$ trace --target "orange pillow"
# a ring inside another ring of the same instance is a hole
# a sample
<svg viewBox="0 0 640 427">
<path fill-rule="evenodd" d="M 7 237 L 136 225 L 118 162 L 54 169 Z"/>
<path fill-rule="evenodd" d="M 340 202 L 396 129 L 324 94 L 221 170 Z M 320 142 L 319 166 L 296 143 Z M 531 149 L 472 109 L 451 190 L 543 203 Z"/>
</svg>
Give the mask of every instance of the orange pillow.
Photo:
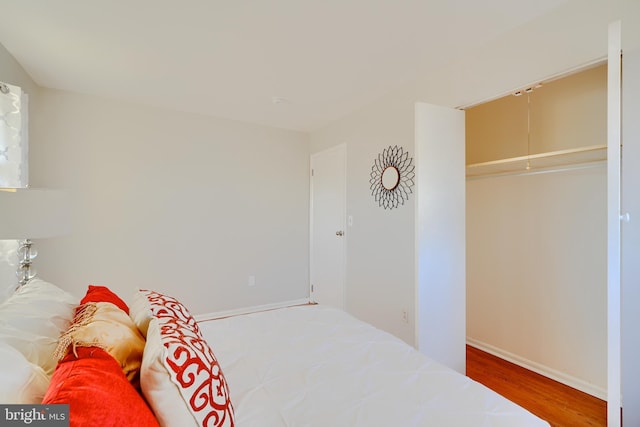
<svg viewBox="0 0 640 427">
<path fill-rule="evenodd" d="M 77 357 L 72 352 L 61 360 L 54 372 L 51 382 L 43 400 L 42 404 L 69 404 L 71 427 L 87 426 L 120 427 L 150 427 L 159 425 L 151 410 L 142 397 L 127 379 L 117 361 L 102 349 L 95 347 L 77 347 Z"/>
</svg>

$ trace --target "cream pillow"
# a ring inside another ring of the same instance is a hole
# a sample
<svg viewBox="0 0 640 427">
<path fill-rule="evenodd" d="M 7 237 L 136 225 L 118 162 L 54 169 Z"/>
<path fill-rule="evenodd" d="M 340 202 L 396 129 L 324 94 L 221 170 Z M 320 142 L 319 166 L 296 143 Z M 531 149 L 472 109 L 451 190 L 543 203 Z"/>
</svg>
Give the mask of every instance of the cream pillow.
<svg viewBox="0 0 640 427">
<path fill-rule="evenodd" d="M 54 353 L 58 343 L 58 339 L 53 337 L 31 333 L 9 325 L 3 325 L 0 331 L 0 343 L 10 346 L 21 353 L 26 360 L 42 368 L 49 377 L 53 372 L 57 364 L 57 358 Z"/>
<path fill-rule="evenodd" d="M 26 357 L 31 362 L 43 368 L 47 375 L 51 375 L 57 363 L 54 353 L 59 336 L 68 328 L 73 319 L 78 299 L 69 293 L 52 284 L 39 279 L 34 279 L 20 288 L 0 305 L 0 343 L 6 343 L 12 346 Z"/>
<path fill-rule="evenodd" d="M 5 343 L 0 343 L 0 378 L 0 402 L 4 404 L 37 404 L 41 403 L 49 384 L 49 378 L 41 367 L 28 361 L 23 354 L 11 346 Z"/>
</svg>

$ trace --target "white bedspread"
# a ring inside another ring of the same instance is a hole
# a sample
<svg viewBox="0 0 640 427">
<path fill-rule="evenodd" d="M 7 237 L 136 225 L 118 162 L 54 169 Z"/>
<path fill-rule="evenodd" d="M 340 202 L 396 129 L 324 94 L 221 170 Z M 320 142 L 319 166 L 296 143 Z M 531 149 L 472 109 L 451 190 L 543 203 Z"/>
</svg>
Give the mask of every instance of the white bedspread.
<svg viewBox="0 0 640 427">
<path fill-rule="evenodd" d="M 402 427 L 406 426 L 469 427 L 501 426 L 508 427 L 531 426 L 549 426 L 545 422 L 482 385 L 431 360 L 399 339 L 339 310 L 321 306 L 301 306 L 201 322 L 201 329 L 219 361 L 227 379 L 238 427 L 317 426 L 375 427 L 379 426 Z"/>
</svg>

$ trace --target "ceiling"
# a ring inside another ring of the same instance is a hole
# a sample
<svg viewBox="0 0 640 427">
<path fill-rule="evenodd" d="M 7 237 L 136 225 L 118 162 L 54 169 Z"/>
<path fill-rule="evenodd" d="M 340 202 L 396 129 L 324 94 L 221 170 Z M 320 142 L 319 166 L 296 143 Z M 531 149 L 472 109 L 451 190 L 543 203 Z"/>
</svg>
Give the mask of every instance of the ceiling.
<svg viewBox="0 0 640 427">
<path fill-rule="evenodd" d="M 82 0 L 0 0 L 2 19 L 0 41 L 39 86 L 124 100 L 176 110 L 203 114 L 293 130 L 312 132 L 358 109 L 401 85 L 476 49 L 494 39 L 562 5 L 566 0 L 229 0 L 113 0 L 102 2 Z"/>
</svg>

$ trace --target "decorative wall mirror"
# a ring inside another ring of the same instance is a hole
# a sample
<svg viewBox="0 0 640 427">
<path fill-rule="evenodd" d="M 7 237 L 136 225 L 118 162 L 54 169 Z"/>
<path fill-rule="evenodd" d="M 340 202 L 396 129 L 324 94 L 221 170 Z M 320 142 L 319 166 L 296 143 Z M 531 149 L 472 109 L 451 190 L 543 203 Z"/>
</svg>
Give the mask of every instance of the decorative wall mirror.
<svg viewBox="0 0 640 427">
<path fill-rule="evenodd" d="M 394 146 L 390 146 L 381 152 L 374 162 L 370 175 L 370 188 L 376 202 L 382 207 L 386 209 L 392 209 L 404 204 L 412 192 L 415 174 L 413 162 L 413 158 L 409 157 L 409 153 L 404 151 L 402 147 Z"/>
</svg>

